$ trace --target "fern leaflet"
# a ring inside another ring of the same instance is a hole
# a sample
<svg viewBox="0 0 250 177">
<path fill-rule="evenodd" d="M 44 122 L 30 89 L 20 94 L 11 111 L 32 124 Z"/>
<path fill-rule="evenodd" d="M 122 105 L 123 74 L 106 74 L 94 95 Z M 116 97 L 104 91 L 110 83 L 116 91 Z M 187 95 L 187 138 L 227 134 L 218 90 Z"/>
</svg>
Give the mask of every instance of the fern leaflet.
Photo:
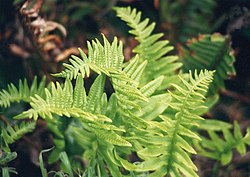
<svg viewBox="0 0 250 177">
<path fill-rule="evenodd" d="M 168 45 L 169 42 L 167 40 L 163 40 L 159 41 L 159 40 L 163 35 L 162 33 L 152 34 L 156 23 L 149 24 L 149 20 L 148 18 L 142 21 L 141 20 L 141 12 L 137 12 L 136 9 L 132 9 L 129 7 L 126 8 L 122 7 L 116 7 L 117 16 L 127 23 L 132 29 L 128 32 L 135 35 L 135 39 L 139 41 L 139 45 L 134 48 L 133 52 L 139 55 L 140 60 L 138 61 L 141 63 L 144 61 L 148 61 L 144 74 L 143 80 L 142 81 L 142 85 L 162 75 L 166 76 L 163 81 L 162 86 L 159 88 L 163 89 L 167 88 L 169 85 L 177 79 L 175 73 L 175 71 L 179 69 L 183 64 L 176 62 L 178 58 L 177 56 L 165 56 L 169 51 L 173 50 L 173 47 Z"/>
<path fill-rule="evenodd" d="M 5 143 L 5 145 L 11 144 L 13 143 L 20 138 L 25 134 L 34 130 L 36 124 L 34 123 L 36 122 L 23 122 L 20 124 L 18 124 L 13 127 L 9 126 L 6 127 L 6 129 L 2 129 L 1 132 L 1 137 Z"/>
<path fill-rule="evenodd" d="M 3 107 L 9 107 L 11 102 L 19 102 L 21 101 L 30 102 L 30 97 L 35 95 L 36 94 L 41 96 L 42 98 L 44 95 L 45 81 L 46 81 L 44 76 L 43 78 L 39 85 L 38 85 L 37 81 L 37 77 L 35 77 L 30 87 L 28 86 L 27 81 L 25 78 L 24 81 L 19 80 L 19 86 L 18 88 L 16 87 L 12 84 L 8 85 L 8 89 L 6 90 L 2 90 L 0 93 L 0 106 Z"/>
</svg>

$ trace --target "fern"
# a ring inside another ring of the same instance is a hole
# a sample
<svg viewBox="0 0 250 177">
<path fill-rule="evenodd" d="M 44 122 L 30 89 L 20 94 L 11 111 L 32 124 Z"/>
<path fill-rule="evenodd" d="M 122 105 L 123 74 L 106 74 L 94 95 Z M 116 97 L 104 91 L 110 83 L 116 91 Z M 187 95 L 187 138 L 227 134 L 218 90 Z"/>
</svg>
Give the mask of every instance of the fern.
<svg viewBox="0 0 250 177">
<path fill-rule="evenodd" d="M 176 76 L 175 71 L 179 69 L 182 64 L 178 62 L 176 62 L 178 58 L 177 56 L 166 56 L 167 53 L 174 49 L 173 47 L 168 45 L 169 42 L 166 40 L 159 40 L 163 35 L 162 33 L 152 34 L 156 23 L 149 24 L 149 20 L 148 18 L 142 21 L 141 20 L 141 12 L 137 12 L 136 9 L 131 9 L 130 7 L 124 8 L 126 7 L 117 7 L 113 9 L 115 9 L 118 17 L 119 17 L 129 25 L 132 29 L 128 33 L 135 35 L 135 39 L 139 41 L 139 45 L 134 48 L 133 52 L 139 55 L 140 60 L 138 61 L 141 63 L 147 61 L 148 63 L 145 70 L 143 77 L 142 84 L 144 84 L 152 80 L 157 78 L 162 75 L 166 76 L 163 81 L 162 86 L 159 88 L 164 89 L 170 86 L 170 83 L 173 83 L 177 79 Z"/>
<path fill-rule="evenodd" d="M 76 85 L 73 90 L 73 86 L 67 78 L 63 87 L 59 83 L 55 84 L 58 85 L 52 84 L 51 91 L 45 90 L 47 98 L 43 99 L 37 95 L 31 98 L 31 103 L 32 108 L 15 117 L 18 118 L 24 118 L 28 117 L 36 120 L 40 116 L 46 119 L 53 119 L 53 114 L 55 115 L 62 116 L 78 118 L 80 121 L 85 122 L 89 126 L 89 130 L 93 129 L 93 130 L 98 137 L 105 132 L 101 132 L 105 130 L 111 133 L 107 136 L 101 137 L 114 144 L 126 146 L 131 146 L 128 142 L 122 139 L 119 135 L 113 134 L 113 131 L 117 131 L 123 130 L 111 125 L 102 126 L 99 122 L 111 122 L 112 120 L 104 115 L 96 113 L 96 106 L 99 102 L 100 96 L 98 98 L 98 94 L 102 95 L 104 85 L 104 81 L 105 77 L 103 75 L 99 75 L 93 84 L 91 88 L 88 96 L 85 95 L 86 92 L 83 88 L 83 78 L 79 77 L 77 79 Z M 87 102 L 81 102 L 85 100 Z"/>
<path fill-rule="evenodd" d="M 194 38 L 187 43 L 187 47 L 179 47 L 180 58 L 183 63 L 183 68 L 184 72 L 190 70 L 194 71 L 195 70 L 207 69 L 212 70 L 216 70 L 213 83 L 210 85 L 208 93 L 209 96 L 214 95 L 219 89 L 223 89 L 225 88 L 224 84 L 224 80 L 236 74 L 233 64 L 235 60 L 234 56 L 232 54 L 232 50 L 229 45 L 229 41 L 228 37 L 225 37 L 219 34 L 215 34 L 211 35 L 201 35 L 197 38 Z"/>
<path fill-rule="evenodd" d="M 18 124 L 13 127 L 9 126 L 6 127 L 6 129 L 2 129 L 1 132 L 1 143 L 2 141 L 6 144 L 1 144 L 2 149 L 3 148 L 8 145 L 13 143 L 17 140 L 19 139 L 25 134 L 34 130 L 35 126 L 35 123 L 33 122 L 22 122 L 22 123 L 18 125 Z"/>
<path fill-rule="evenodd" d="M 66 69 L 60 73 L 56 74 L 53 74 L 54 76 L 59 77 L 69 78 L 70 80 L 75 79 L 78 75 L 79 72 L 84 79 L 85 76 L 89 77 L 91 68 L 94 71 L 99 74 L 103 73 L 109 76 L 112 74 L 117 74 L 119 78 L 119 74 L 121 74 L 122 65 L 124 58 L 122 48 L 122 43 L 118 41 L 115 37 L 111 45 L 110 43 L 109 43 L 104 35 L 103 34 L 104 46 L 96 39 L 96 41 L 92 40 L 92 43 L 88 42 L 87 41 L 88 51 L 88 58 L 86 55 L 79 47 L 79 49 L 81 56 L 82 59 L 76 56 L 72 55 L 72 58 L 68 61 L 70 61 L 70 64 L 63 64 Z M 123 79 L 127 79 L 125 75 Z"/>
<path fill-rule="evenodd" d="M 175 1 L 161 1 L 161 5 L 159 7 L 161 19 L 165 24 L 167 32 L 171 41 L 176 43 L 178 42 L 182 43 L 186 42 L 186 40 L 196 36 L 198 34 L 206 34 L 211 33 L 214 27 L 211 23 L 213 19 L 214 13 L 217 3 L 215 0 L 198 0 L 200 1 L 193 0 L 189 0 L 184 2 L 179 0 Z"/>
<path fill-rule="evenodd" d="M 0 166 L 2 166 L 11 161 L 17 157 L 17 153 L 15 152 L 4 152 L 0 151 Z"/>
<path fill-rule="evenodd" d="M 2 177 L 9 177 L 10 175 L 10 173 L 18 174 L 17 173 L 16 171 L 15 168 L 10 167 L 6 167 L 5 165 L 16 158 L 17 157 L 17 153 L 15 152 L 3 152 L 0 148 L 0 174 L 2 174 Z"/>
<path fill-rule="evenodd" d="M 67 78 L 71 79 L 75 79 L 79 73 L 83 78 L 90 75 L 90 69 L 99 74 L 104 74 L 110 77 L 112 83 L 114 88 L 117 93 L 116 95 L 119 99 L 120 105 L 126 105 L 125 109 L 133 108 L 134 107 L 139 108 L 137 104 L 129 100 L 137 99 L 147 101 L 147 98 L 137 89 L 139 80 L 142 72 L 145 68 L 146 62 L 139 65 L 137 61 L 139 57 L 135 57 L 133 61 L 131 61 L 129 65 L 123 69 L 122 64 L 124 59 L 122 51 L 122 42 L 117 43 L 117 38 L 115 38 L 111 45 L 107 40 L 103 34 L 104 47 L 98 40 L 92 42 L 92 46 L 88 41 L 88 48 L 89 52 L 88 57 L 79 49 L 82 59 L 72 55 L 72 59 L 70 59 L 71 64 L 64 64 L 66 70 L 54 75 L 54 76 Z"/>
<path fill-rule="evenodd" d="M 19 80 L 19 86 L 18 88 L 16 87 L 12 84 L 8 85 L 8 89 L 6 90 L 2 90 L 0 93 L 0 106 L 3 107 L 9 107 L 11 102 L 18 102 L 22 101 L 26 102 L 30 102 L 30 97 L 35 95 L 36 94 L 41 95 L 39 96 L 44 96 L 45 81 L 45 77 L 43 77 L 43 78 L 39 85 L 38 85 L 37 81 L 37 77 L 35 77 L 30 87 L 30 89 L 25 78 L 24 81 Z"/>
<path fill-rule="evenodd" d="M 135 35 L 140 44 L 133 51 L 137 54 L 128 62 L 124 64 L 122 43 L 115 38 L 111 44 L 103 34 L 103 45 L 97 39 L 87 43 L 88 47 L 88 56 L 80 49 L 80 57 L 72 56 L 68 64 L 63 64 L 66 69 L 61 72 L 53 75 L 57 77 L 66 78 L 63 84 L 56 82 L 44 89 L 44 82 L 37 87 L 36 78 L 29 90 L 26 80 L 22 82 L 18 89 L 10 84 L 8 91 L 2 91 L 1 97 L 9 100 L 1 103 L 0 106 L 8 107 L 12 101 L 25 101 L 30 104 L 30 108 L 14 118 L 19 119 L 28 118 L 36 120 L 40 118 L 45 120 L 53 136 L 55 147 L 51 153 L 49 159 L 50 164 L 61 159 L 63 171 L 54 172 L 53 176 L 74 175 L 74 170 L 80 167 L 75 157 L 79 157 L 85 163 L 79 174 L 90 177 L 96 176 L 101 177 L 145 176 L 154 177 L 168 176 L 179 177 L 183 175 L 189 177 L 195 177 L 197 169 L 191 159 L 191 155 L 196 154 L 193 144 L 194 140 L 198 141 L 198 147 L 205 148 L 202 143 L 206 142 L 202 136 L 198 134 L 197 127 L 202 124 L 201 129 L 208 128 L 212 132 L 219 128 L 211 125 L 215 122 L 205 121 L 199 116 L 205 107 L 203 101 L 213 77 L 214 72 L 201 68 L 189 72 L 188 76 L 181 73 L 177 76 L 176 71 L 180 70 L 181 64 L 177 62 L 177 56 L 165 56 L 172 48 L 166 40 L 159 41 L 163 34 L 152 34 L 155 24 L 148 25 L 149 19 L 140 22 L 142 13 L 130 8 L 116 8 L 117 14 L 132 27 L 131 33 Z M 30 122 L 13 128 L 11 127 L 1 131 L 1 136 L 5 146 L 15 141 L 25 133 L 33 129 L 34 125 L 29 127 Z M 231 147 L 235 147 L 241 152 L 245 152 L 245 144 L 249 144 L 249 130 L 245 138 L 241 135 L 238 127 Z M 88 92 L 85 88 L 84 79 L 89 76 L 94 71 L 97 75 Z M 47 177 L 48 173 L 43 162 L 42 153 L 50 150 L 43 150 L 39 157 L 42 176 Z M 105 85 L 108 78 L 114 91 L 109 98 L 105 92 Z M 132 155 L 137 158 L 132 162 L 128 158 Z M 231 136 L 227 129 L 224 138 Z M 218 138 L 213 133 L 212 140 L 215 136 L 216 142 Z M 163 89 L 170 89 L 166 93 Z M 4 163 L 9 162 L 5 159 Z"/>
<path fill-rule="evenodd" d="M 203 119 L 197 114 L 197 109 L 204 107 L 201 100 L 204 100 L 204 95 L 208 88 L 209 84 L 212 80 L 213 72 L 205 70 L 205 72 L 201 71 L 198 76 L 197 72 L 194 73 L 194 79 L 191 74 L 191 72 L 189 77 L 190 81 L 188 82 L 181 77 L 180 78 L 182 82 L 183 86 L 177 85 L 172 85 L 179 91 L 176 93 L 172 93 L 173 100 L 170 105 L 176 112 L 174 117 L 172 118 L 165 115 L 160 116 L 163 122 L 160 124 L 157 123 L 156 126 L 164 132 L 166 133 L 167 142 L 159 147 L 159 149 L 155 149 L 148 147 L 138 152 L 140 157 L 144 157 L 150 156 L 151 158 L 142 163 L 146 164 L 147 161 L 154 161 L 155 164 L 158 161 L 159 164 L 153 173 L 149 175 L 150 177 L 157 176 L 157 177 L 166 175 L 174 177 L 177 176 L 181 176 L 181 174 L 192 177 L 197 176 L 195 172 L 197 169 L 189 157 L 188 153 L 196 154 L 196 152 L 188 141 L 188 139 L 195 139 L 200 140 L 200 137 L 196 133 L 191 131 L 190 127 L 194 126 L 198 126 L 197 120 Z"/>
<path fill-rule="evenodd" d="M 202 142 L 201 140 L 198 144 L 196 141 L 196 146 L 199 153 L 200 154 L 207 157 L 218 160 L 223 164 L 221 165 L 226 165 L 230 163 L 232 159 L 233 155 L 233 149 L 236 149 L 243 156 L 246 152 L 246 145 L 250 145 L 250 128 L 248 128 L 247 133 L 243 138 L 240 128 L 237 122 L 234 122 L 234 133 L 232 134 L 229 130 L 228 128 L 222 128 L 223 138 L 220 137 L 215 131 L 209 130 L 208 132 L 210 139 L 206 138 L 207 137 L 202 137 Z"/>
</svg>

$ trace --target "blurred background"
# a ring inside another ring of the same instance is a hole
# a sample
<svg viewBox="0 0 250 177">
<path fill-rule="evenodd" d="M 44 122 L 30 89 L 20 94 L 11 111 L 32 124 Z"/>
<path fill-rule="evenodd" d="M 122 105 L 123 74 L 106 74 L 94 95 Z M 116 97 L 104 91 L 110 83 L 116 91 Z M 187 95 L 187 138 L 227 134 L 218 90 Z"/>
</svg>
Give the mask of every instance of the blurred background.
<svg viewBox="0 0 250 177">
<path fill-rule="evenodd" d="M 115 16 L 115 12 L 111 9 L 115 6 L 128 6 L 135 7 L 142 12 L 142 18 L 150 17 L 150 22 L 156 22 L 156 28 L 155 32 L 160 32 L 164 33 L 164 38 L 169 40 L 171 44 L 176 47 L 172 54 L 180 55 L 179 46 L 185 46 L 190 38 L 196 37 L 200 34 L 208 34 L 219 33 L 229 36 L 236 60 L 234 64 L 237 74 L 226 81 L 226 90 L 220 93 L 221 95 L 219 103 L 205 116 L 210 117 L 214 117 L 231 123 L 235 120 L 246 126 L 250 124 L 250 0 L 244 0 L 127 0 L 36 0 L 32 1 L 18 0 L 0 0 L 0 89 L 6 88 L 8 83 L 12 82 L 16 85 L 19 79 L 27 78 L 30 83 L 36 74 L 40 78 L 44 75 L 48 76 L 48 81 L 53 79 L 49 74 L 61 71 L 62 67 L 62 62 L 66 62 L 71 54 L 78 54 L 77 48 L 80 47 L 86 51 L 86 41 L 96 38 L 100 39 L 103 32 L 110 40 L 116 35 L 124 44 L 124 53 L 127 60 L 133 55 L 132 50 L 137 44 L 133 37 L 128 34 L 129 28 Z M 39 171 L 33 152 L 25 151 L 25 141 L 21 140 L 12 147 L 20 154 L 14 165 L 21 176 L 28 176 Z M 33 145 L 43 149 L 51 146 L 49 134 L 44 128 L 43 122 L 41 122 L 36 132 L 26 141 L 30 141 L 34 140 Z M 247 155 L 249 159 L 240 161 L 235 165 L 228 175 L 234 177 L 242 176 L 246 177 L 250 175 L 250 154 Z M 25 109 L 25 105 L 17 105 L 14 110 L 3 110 L 5 114 L 8 118 Z M 211 168 L 213 162 L 206 162 L 199 158 L 197 162 L 201 168 Z M 30 174 L 27 174 L 27 168 L 31 169 Z M 27 6 L 26 10 L 24 10 L 23 6 Z M 203 176 L 210 176 L 204 173 Z"/>
</svg>

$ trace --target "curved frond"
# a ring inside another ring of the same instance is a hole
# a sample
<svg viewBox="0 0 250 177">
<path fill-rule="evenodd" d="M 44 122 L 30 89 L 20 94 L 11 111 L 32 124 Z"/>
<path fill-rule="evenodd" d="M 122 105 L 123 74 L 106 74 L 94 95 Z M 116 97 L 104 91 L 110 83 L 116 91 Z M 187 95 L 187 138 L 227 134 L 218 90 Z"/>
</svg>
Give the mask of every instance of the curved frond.
<svg viewBox="0 0 250 177">
<path fill-rule="evenodd" d="M 45 77 L 42 78 L 42 81 L 41 81 L 38 86 L 37 79 L 37 77 L 35 77 L 30 87 L 29 87 L 26 79 L 22 80 L 19 80 L 19 84 L 18 88 L 13 84 L 9 84 L 7 89 L 5 90 L 0 91 L 0 106 L 3 107 L 9 107 L 12 102 L 19 102 L 21 101 L 30 102 L 30 98 L 36 94 L 42 97 L 44 96 L 45 81 L 46 81 Z"/>
<path fill-rule="evenodd" d="M 135 36 L 135 38 L 140 44 L 133 49 L 133 53 L 139 54 L 139 63 L 143 63 L 144 61 L 148 62 L 144 73 L 143 74 L 143 79 L 141 83 L 144 84 L 152 80 L 157 78 L 162 75 L 165 76 L 161 87 L 159 88 L 163 89 L 167 88 L 171 82 L 176 81 L 176 77 L 175 72 L 183 65 L 177 62 L 178 56 L 165 56 L 169 51 L 173 50 L 173 47 L 168 45 L 169 42 L 166 40 L 159 40 L 163 35 L 162 33 L 152 34 L 156 23 L 149 24 L 149 19 L 141 20 L 141 12 L 137 12 L 136 9 L 132 9 L 129 7 L 115 7 L 116 12 L 118 17 L 119 17 L 124 21 L 133 29 L 128 32 Z"/>
<path fill-rule="evenodd" d="M 232 50 L 229 43 L 229 38 L 225 36 L 218 34 L 211 35 L 200 35 L 198 38 L 194 38 L 188 42 L 186 47 L 179 47 L 179 54 L 181 59 L 183 63 L 183 68 L 184 72 L 190 70 L 194 71 L 195 70 L 200 70 L 205 69 L 212 70 L 216 70 L 214 77 L 213 83 L 209 87 L 208 95 L 214 95 L 220 89 L 224 89 L 224 81 L 230 77 L 236 74 L 233 64 L 235 60 Z"/>
</svg>

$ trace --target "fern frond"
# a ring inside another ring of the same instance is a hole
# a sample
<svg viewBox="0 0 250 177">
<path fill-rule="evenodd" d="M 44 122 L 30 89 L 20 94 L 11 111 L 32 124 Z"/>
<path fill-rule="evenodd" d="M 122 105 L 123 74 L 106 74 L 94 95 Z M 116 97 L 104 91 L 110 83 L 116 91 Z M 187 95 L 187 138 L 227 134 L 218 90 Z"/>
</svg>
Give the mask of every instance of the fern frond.
<svg viewBox="0 0 250 177">
<path fill-rule="evenodd" d="M 173 47 L 168 45 L 169 42 L 166 40 L 159 40 L 163 35 L 162 33 L 152 34 L 156 23 L 149 24 L 149 20 L 148 18 L 142 21 L 141 20 L 141 12 L 137 12 L 136 9 L 131 9 L 130 7 L 124 8 L 126 7 L 115 7 L 116 12 L 118 17 L 119 17 L 124 21 L 133 29 L 128 32 L 134 35 L 136 40 L 140 43 L 133 50 L 134 53 L 139 54 L 139 59 L 140 57 L 139 63 L 146 61 L 148 61 L 143 77 L 142 83 L 143 85 L 151 80 L 155 79 L 161 75 L 165 76 L 161 89 L 165 89 L 169 86 L 171 81 L 176 81 L 175 71 L 179 69 L 183 64 L 176 62 L 178 58 L 177 56 L 165 56 L 169 51 L 173 50 Z"/>
<path fill-rule="evenodd" d="M 218 34 L 214 34 L 212 35 L 201 35 L 197 38 L 194 38 L 188 42 L 186 47 L 179 47 L 180 58 L 183 63 L 183 68 L 184 72 L 191 70 L 193 71 L 197 69 L 198 70 L 207 69 L 212 70 L 216 70 L 214 77 L 213 83 L 209 87 L 208 95 L 214 95 L 220 89 L 224 89 L 224 81 L 230 77 L 236 74 L 235 69 L 233 65 L 235 59 L 232 53 L 232 50 L 229 44 L 229 38 L 225 36 Z"/>
<path fill-rule="evenodd" d="M 162 1 L 159 7 L 160 15 L 163 21 L 167 23 L 167 33 L 169 37 L 171 42 L 178 43 L 185 43 L 187 39 L 195 36 L 198 34 L 208 34 L 212 32 L 214 27 L 211 23 L 213 19 L 214 15 L 214 11 L 217 4 L 217 0 L 198 0 L 200 1 L 192 0 L 183 2 L 181 1 Z"/>
<path fill-rule="evenodd" d="M 46 94 L 46 98 L 44 99 L 37 95 L 31 98 L 31 102 L 30 104 L 32 108 L 16 116 L 16 118 L 24 118 L 28 117 L 36 120 L 39 116 L 45 119 L 53 119 L 53 115 L 54 115 L 78 118 L 82 122 L 84 127 L 87 126 L 89 131 L 94 132 L 95 135 L 101 139 L 115 145 L 124 146 L 130 146 L 129 142 L 125 140 L 119 135 L 115 132 L 124 132 L 125 130 L 109 124 L 105 124 L 105 122 L 112 122 L 112 120 L 104 115 L 98 113 L 97 105 L 100 104 L 100 100 L 102 99 L 105 77 L 104 75 L 99 75 L 91 86 L 90 91 L 87 97 L 83 85 L 83 79 L 80 75 L 77 79 L 75 87 L 73 88 L 72 84 L 67 78 L 63 86 L 58 83 L 54 84 L 53 82 L 51 85 L 51 92 L 47 89 L 45 90 Z M 79 95 L 83 100 L 78 99 Z M 108 134 L 109 136 L 105 135 Z"/>
<path fill-rule="evenodd" d="M 80 51 L 81 58 L 80 58 L 76 56 L 72 55 L 72 58 L 68 61 L 70 61 L 70 65 L 65 63 L 63 64 L 66 69 L 65 70 L 61 72 L 56 74 L 51 74 L 54 76 L 58 77 L 69 78 L 70 80 L 78 78 L 77 77 L 79 73 L 83 77 L 89 77 L 90 73 L 90 69 L 99 74 L 103 73 L 109 77 L 112 73 L 117 74 L 121 74 L 122 66 L 123 60 L 124 62 L 123 50 L 123 46 L 121 40 L 118 44 L 118 41 L 116 37 L 114 39 L 111 45 L 103 34 L 103 38 L 104 44 L 103 46 L 96 38 L 96 40 L 92 40 L 92 42 L 87 42 L 88 50 L 88 57 L 79 47 L 79 53 Z"/>
<path fill-rule="evenodd" d="M 19 84 L 18 88 L 12 84 L 9 84 L 7 89 L 0 92 L 0 106 L 3 107 L 9 107 L 12 102 L 18 102 L 22 101 L 26 102 L 30 102 L 30 97 L 35 95 L 36 94 L 41 96 L 42 98 L 44 95 L 45 82 L 46 80 L 44 76 L 38 86 L 37 79 L 37 77 L 35 77 L 30 87 L 28 86 L 27 81 L 25 78 L 22 82 L 22 80 L 19 80 Z"/>
<path fill-rule="evenodd" d="M 244 155 L 246 152 L 246 145 L 250 145 L 249 137 L 248 133 L 243 137 L 238 123 L 235 120 L 234 124 L 234 128 L 233 135 L 230 131 L 230 129 L 226 128 L 222 128 L 223 139 L 214 131 L 210 130 L 208 132 L 210 138 L 202 137 L 202 141 L 198 142 L 196 142 L 196 146 L 199 153 L 200 154 L 207 157 L 218 160 L 223 164 L 221 165 L 226 165 L 230 163 L 232 159 L 233 155 L 233 150 L 235 149 L 240 153 L 238 154 Z"/>
<path fill-rule="evenodd" d="M 34 130 L 36 124 L 34 123 L 36 122 L 22 122 L 21 124 L 17 124 L 13 127 L 9 126 L 9 125 L 4 129 L 1 130 L 1 137 L 5 143 L 6 145 L 14 143 L 15 141 L 19 139 L 25 134 Z"/>
<path fill-rule="evenodd" d="M 90 75 L 90 69 L 99 74 L 103 74 L 110 77 L 111 82 L 118 98 L 119 102 L 125 109 L 129 109 L 134 108 L 140 109 L 137 103 L 134 102 L 134 100 L 139 99 L 139 100 L 148 101 L 147 97 L 142 94 L 139 89 L 139 82 L 147 62 L 144 62 L 140 64 L 138 63 L 139 57 L 137 56 L 129 62 L 129 64 L 124 68 L 122 68 L 122 64 L 124 59 L 123 55 L 122 46 L 122 42 L 117 43 L 117 38 L 115 38 L 111 45 L 103 34 L 104 45 L 102 46 L 98 40 L 92 41 L 92 45 L 88 41 L 88 58 L 80 48 L 81 59 L 73 55 L 70 61 L 71 65 L 69 64 L 64 64 L 66 70 L 53 75 L 59 77 L 63 77 L 71 79 L 75 79 L 80 74 L 83 78 Z M 89 99 L 93 99 L 89 97 Z M 88 105 L 91 106 L 91 104 Z"/>
<path fill-rule="evenodd" d="M 198 74 L 195 70 L 194 77 L 193 77 L 190 71 L 189 82 L 188 82 L 181 77 L 182 85 L 177 85 L 173 84 L 177 91 L 178 92 L 172 93 L 170 92 L 172 96 L 172 101 L 170 105 L 175 111 L 175 117 L 171 118 L 163 115 L 159 117 L 162 119 L 162 123 L 153 123 L 164 133 L 167 138 L 166 144 L 161 145 L 160 150 L 155 153 L 148 153 L 154 151 L 149 147 L 145 148 L 138 152 L 138 155 L 145 160 L 142 164 L 146 164 L 148 160 L 149 161 L 155 160 L 155 164 L 158 159 L 160 165 L 156 166 L 155 171 L 149 175 L 150 177 L 169 176 L 174 177 L 184 175 L 188 177 L 193 177 L 198 175 L 194 172 L 198 170 L 193 163 L 188 153 L 196 154 L 196 152 L 188 140 L 191 139 L 201 140 L 201 138 L 194 132 L 189 129 L 194 126 L 198 126 L 197 120 L 203 119 L 197 113 L 197 109 L 203 107 L 204 94 L 205 94 L 208 88 L 209 84 L 212 80 L 213 72 L 205 70 Z"/>
<path fill-rule="evenodd" d="M 84 88 L 80 87 L 83 83 L 81 76 L 78 80 L 74 90 L 71 82 L 66 78 L 63 88 L 58 82 L 51 84 L 51 92 L 46 87 L 45 92 L 46 96 L 45 100 L 38 95 L 31 97 L 31 102 L 30 104 L 32 108 L 16 116 L 16 118 L 28 118 L 26 117 L 33 118 L 35 121 L 40 115 L 42 118 L 46 118 L 53 119 L 52 113 L 60 116 L 73 117 L 77 117 L 88 122 L 94 121 L 99 118 L 90 112 L 85 111 L 85 107 L 80 107 L 91 103 L 90 107 L 93 108 L 92 100 L 85 99 L 83 100 L 78 99 L 77 96 L 81 95 L 84 99 L 86 92 Z M 95 83 L 103 83 L 105 78 L 102 74 L 95 80 L 94 85 L 100 89 L 103 89 L 100 85 Z M 101 115 L 100 119 L 102 120 L 111 121 L 107 117 Z M 88 102 L 82 102 L 86 100 Z"/>
<path fill-rule="evenodd" d="M 17 153 L 15 152 L 4 152 L 0 151 L 0 166 L 2 166 L 11 161 L 17 157 Z"/>
</svg>

